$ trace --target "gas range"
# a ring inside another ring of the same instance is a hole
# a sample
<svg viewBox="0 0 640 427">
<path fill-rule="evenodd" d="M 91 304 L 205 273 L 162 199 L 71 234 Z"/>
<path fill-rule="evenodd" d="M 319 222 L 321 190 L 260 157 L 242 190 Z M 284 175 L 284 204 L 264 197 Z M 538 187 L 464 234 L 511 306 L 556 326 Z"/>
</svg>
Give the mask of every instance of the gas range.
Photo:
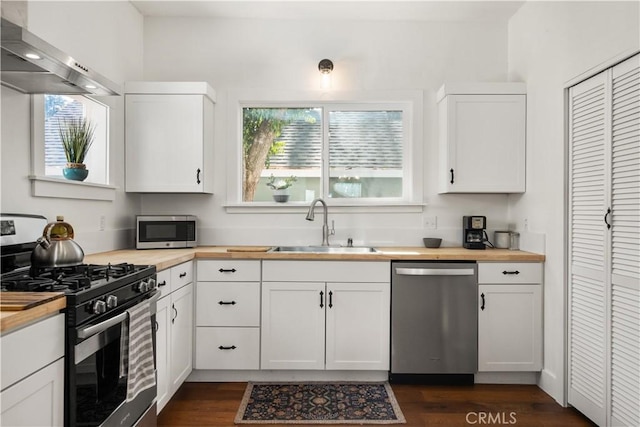
<svg viewBox="0 0 640 427">
<path fill-rule="evenodd" d="M 155 266 L 122 263 L 104 265 L 84 264 L 67 267 L 51 267 L 39 268 L 31 267 L 3 274 L 0 286 L 0 291 L 35 292 L 64 292 L 67 298 L 67 325 L 76 326 L 135 300 L 157 288 L 155 277 L 156 270 Z"/>
<path fill-rule="evenodd" d="M 155 425 L 156 409 L 155 403 L 156 395 L 155 371 L 148 368 L 155 368 L 155 324 L 156 302 L 159 296 L 156 278 L 156 268 L 152 265 L 136 265 L 128 263 L 100 265 L 90 264 L 42 268 L 31 265 L 31 256 L 39 236 L 47 222 L 43 216 L 18 214 L 0 214 L 0 268 L 0 292 L 62 292 L 66 295 L 65 323 L 65 340 L 64 423 L 66 427 L 115 425 L 125 427 L 148 425 Z M 143 370 L 147 373 L 142 379 L 136 378 Z M 134 351 L 137 357 L 131 357 Z"/>
</svg>

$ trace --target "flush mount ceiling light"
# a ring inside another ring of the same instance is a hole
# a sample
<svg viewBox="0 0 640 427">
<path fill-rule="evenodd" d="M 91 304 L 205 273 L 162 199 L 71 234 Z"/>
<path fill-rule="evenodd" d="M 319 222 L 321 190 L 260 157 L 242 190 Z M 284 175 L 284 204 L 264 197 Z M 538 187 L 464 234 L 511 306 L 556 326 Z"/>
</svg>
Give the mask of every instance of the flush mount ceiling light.
<svg viewBox="0 0 640 427">
<path fill-rule="evenodd" d="M 28 53 L 24 56 L 30 59 L 38 60 L 42 58 L 37 54 L 33 53 Z"/>
<path fill-rule="evenodd" d="M 322 59 L 318 65 L 318 69 L 321 73 L 322 77 L 321 85 L 322 89 L 329 89 L 331 86 L 331 79 L 330 74 L 334 68 L 332 60 L 326 59 Z"/>
</svg>

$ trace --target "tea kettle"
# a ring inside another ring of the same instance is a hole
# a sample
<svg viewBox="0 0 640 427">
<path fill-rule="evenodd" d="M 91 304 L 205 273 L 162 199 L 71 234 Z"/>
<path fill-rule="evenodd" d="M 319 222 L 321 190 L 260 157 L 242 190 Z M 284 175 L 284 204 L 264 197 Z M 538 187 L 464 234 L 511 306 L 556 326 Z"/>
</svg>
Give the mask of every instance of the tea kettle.
<svg viewBox="0 0 640 427">
<path fill-rule="evenodd" d="M 74 234 L 73 227 L 68 223 L 64 221 L 64 216 L 56 216 L 56 222 L 52 222 L 46 225 L 43 231 L 43 235 L 37 240 L 37 244 L 33 250 L 31 256 L 31 265 L 37 267 L 65 267 L 78 265 L 82 263 L 84 258 L 84 253 L 81 247 L 73 240 Z"/>
</svg>

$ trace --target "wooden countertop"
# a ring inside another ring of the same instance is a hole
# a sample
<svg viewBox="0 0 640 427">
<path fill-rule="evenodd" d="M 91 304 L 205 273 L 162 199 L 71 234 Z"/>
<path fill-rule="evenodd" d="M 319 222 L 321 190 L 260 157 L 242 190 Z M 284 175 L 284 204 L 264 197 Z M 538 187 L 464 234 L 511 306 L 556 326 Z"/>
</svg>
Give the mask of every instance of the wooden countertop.
<svg viewBox="0 0 640 427">
<path fill-rule="evenodd" d="M 50 315 L 55 314 L 66 307 L 66 299 L 63 292 L 46 292 L 40 293 L 26 292 L 2 292 L 0 295 L 0 302 L 4 299 L 8 300 L 10 299 L 14 302 L 20 299 L 21 294 L 26 294 L 29 298 L 30 308 L 19 310 L 12 309 L 6 312 L 4 308 L 0 312 L 0 333 L 4 333 L 24 325 L 34 322 Z M 39 298 L 43 302 L 35 301 Z"/>
<path fill-rule="evenodd" d="M 259 259 L 334 260 L 355 260 L 362 261 L 371 260 L 457 260 L 480 261 L 505 261 L 544 262 L 545 256 L 541 254 L 503 249 L 470 250 L 458 247 L 430 249 L 422 247 L 381 247 L 375 248 L 380 252 L 367 254 L 305 253 L 269 253 L 270 246 L 206 246 L 188 249 L 120 250 L 90 255 L 85 256 L 84 262 L 99 264 L 126 262 L 143 265 L 155 265 L 159 271 L 193 259 Z"/>
<path fill-rule="evenodd" d="M 367 254 L 305 253 L 269 253 L 270 246 L 205 246 L 188 249 L 120 250 L 84 256 L 84 262 L 95 264 L 113 264 L 125 262 L 140 265 L 155 265 L 158 271 L 195 259 L 254 259 L 338 260 L 372 261 L 407 260 L 444 260 L 534 262 L 544 262 L 545 255 L 522 251 L 512 251 L 505 249 L 470 250 L 458 247 L 430 249 L 422 247 L 377 247 L 379 252 Z M 55 299 L 21 311 L 0 311 L 0 332 L 5 332 L 60 311 L 66 307 L 66 299 L 60 291 Z M 11 293 L 1 293 L 0 299 L 4 296 Z M 50 294 L 41 298 L 51 298 Z"/>
</svg>

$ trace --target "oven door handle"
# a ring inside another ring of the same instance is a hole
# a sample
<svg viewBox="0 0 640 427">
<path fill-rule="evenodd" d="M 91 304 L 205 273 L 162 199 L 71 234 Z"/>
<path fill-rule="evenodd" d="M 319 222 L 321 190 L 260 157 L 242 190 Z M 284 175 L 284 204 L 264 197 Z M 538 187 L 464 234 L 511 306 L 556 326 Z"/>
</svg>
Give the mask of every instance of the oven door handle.
<svg viewBox="0 0 640 427">
<path fill-rule="evenodd" d="M 128 316 L 128 312 L 126 311 L 118 315 L 98 324 L 82 329 L 77 332 L 77 338 L 84 339 L 91 336 L 101 332 L 113 326 L 126 320 Z M 156 291 L 149 299 L 150 303 L 155 303 L 159 299 L 160 293 Z"/>
<path fill-rule="evenodd" d="M 77 331 L 77 336 L 82 339 L 86 338 L 101 332 L 117 324 L 122 322 L 128 318 L 128 314 L 126 311 L 122 313 L 105 321 L 95 325 Z"/>
</svg>

